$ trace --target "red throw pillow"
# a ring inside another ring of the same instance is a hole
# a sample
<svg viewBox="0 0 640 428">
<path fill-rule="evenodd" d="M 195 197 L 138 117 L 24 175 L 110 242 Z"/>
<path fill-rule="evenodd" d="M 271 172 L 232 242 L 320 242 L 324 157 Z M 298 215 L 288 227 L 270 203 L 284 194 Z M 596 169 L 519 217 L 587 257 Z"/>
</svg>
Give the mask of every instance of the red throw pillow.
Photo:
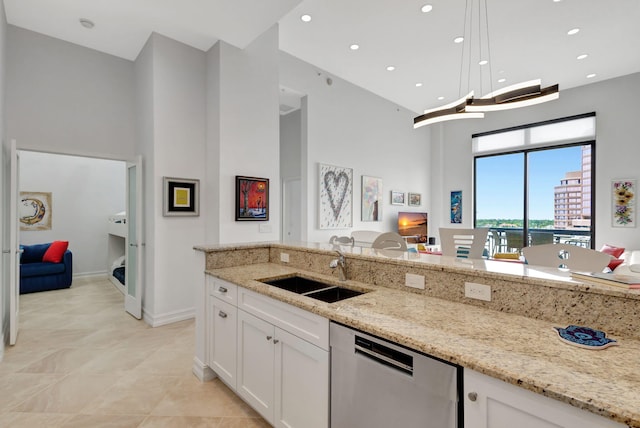
<svg viewBox="0 0 640 428">
<path fill-rule="evenodd" d="M 64 254 L 68 247 L 68 241 L 53 241 L 43 256 L 42 262 L 60 263 L 62 261 Z"/>
<path fill-rule="evenodd" d="M 625 261 L 623 259 L 619 259 L 615 258 L 617 259 L 612 259 L 608 265 L 609 269 L 613 270 Z"/>
<path fill-rule="evenodd" d="M 600 251 L 601 252 L 608 254 L 616 258 L 618 258 L 624 253 L 625 249 L 626 248 L 617 247 L 606 244 L 604 244 Z"/>
</svg>

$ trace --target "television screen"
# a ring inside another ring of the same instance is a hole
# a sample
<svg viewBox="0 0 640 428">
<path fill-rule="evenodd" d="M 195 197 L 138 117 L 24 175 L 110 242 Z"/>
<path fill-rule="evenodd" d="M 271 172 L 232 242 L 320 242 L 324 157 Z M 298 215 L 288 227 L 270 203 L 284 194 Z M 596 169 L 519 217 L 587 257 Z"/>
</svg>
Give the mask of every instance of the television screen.
<svg viewBox="0 0 640 428">
<path fill-rule="evenodd" d="M 428 214 L 423 212 L 398 212 L 398 233 L 402 236 L 412 236 L 419 237 L 418 242 L 426 242 L 428 234 Z"/>
</svg>

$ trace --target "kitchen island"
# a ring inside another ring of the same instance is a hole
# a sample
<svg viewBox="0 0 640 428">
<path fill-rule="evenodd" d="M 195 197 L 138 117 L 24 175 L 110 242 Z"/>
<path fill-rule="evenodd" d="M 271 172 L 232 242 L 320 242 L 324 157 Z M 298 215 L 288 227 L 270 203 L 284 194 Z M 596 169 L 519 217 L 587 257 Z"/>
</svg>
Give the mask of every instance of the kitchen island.
<svg viewBox="0 0 640 428">
<path fill-rule="evenodd" d="M 640 292 L 581 283 L 571 279 L 568 273 L 546 268 L 484 260 L 462 260 L 446 257 L 407 253 L 383 252 L 357 247 L 336 247 L 324 244 L 287 245 L 272 243 L 195 247 L 203 253 L 206 275 L 221 279 L 321 316 L 517 386 L 632 427 L 640 427 L 640 333 Z M 322 281 L 370 291 L 362 295 L 334 303 L 326 303 L 270 286 L 256 280 L 291 275 L 295 273 Z M 583 325 L 604 330 L 621 345 L 597 351 L 570 346 L 560 341 L 553 327 L 565 327 L 570 324 Z M 464 287 L 467 281 L 491 287 L 491 302 L 465 298 Z M 336 249 L 345 253 L 349 280 L 341 283 L 329 264 L 336 256 Z M 205 345 L 200 345 L 196 353 L 194 372 L 205 379 Z M 407 273 L 424 277 L 425 289 L 408 288 L 404 285 Z M 206 330 L 203 325 L 205 309 L 201 308 L 197 315 L 197 342 L 206 341 Z M 200 289 L 205 296 L 204 283 Z"/>
</svg>

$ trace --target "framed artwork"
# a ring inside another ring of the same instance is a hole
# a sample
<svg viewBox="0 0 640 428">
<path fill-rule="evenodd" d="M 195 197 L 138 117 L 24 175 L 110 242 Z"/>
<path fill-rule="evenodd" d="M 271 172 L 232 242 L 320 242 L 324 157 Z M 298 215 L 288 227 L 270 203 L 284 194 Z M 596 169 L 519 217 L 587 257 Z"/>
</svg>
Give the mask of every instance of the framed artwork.
<svg viewBox="0 0 640 428">
<path fill-rule="evenodd" d="M 32 192 L 20 191 L 20 197 L 18 211 L 21 231 L 38 231 L 51 230 L 52 226 L 52 196 L 51 192 Z"/>
<path fill-rule="evenodd" d="M 199 180 L 195 179 L 188 179 L 169 177 L 163 177 L 163 216 L 199 216 Z"/>
<path fill-rule="evenodd" d="M 636 227 L 636 217 L 635 213 L 636 209 L 636 200 L 635 196 L 637 183 L 635 179 L 624 179 L 620 180 L 612 180 L 612 227 L 625 227 L 627 228 Z"/>
<path fill-rule="evenodd" d="M 235 221 L 269 221 L 269 179 L 243 176 L 236 176 L 236 190 Z"/>
<path fill-rule="evenodd" d="M 462 223 L 462 190 L 456 191 L 451 191 L 450 196 L 450 222 L 453 224 L 458 224 Z"/>
<path fill-rule="evenodd" d="M 394 205 L 404 205 L 405 203 L 405 193 L 400 191 L 396 191 L 392 190 L 391 193 L 391 204 Z"/>
<path fill-rule="evenodd" d="M 362 175 L 362 196 L 361 217 L 362 221 L 382 221 L 382 216 L 383 183 L 381 178 L 372 177 Z"/>
<path fill-rule="evenodd" d="M 319 229 L 343 229 L 352 227 L 352 215 L 353 169 L 323 164 L 319 164 Z"/>
<path fill-rule="evenodd" d="M 410 193 L 412 192 L 408 193 L 408 205 L 411 206 L 421 206 L 421 194 L 419 193 Z"/>
</svg>

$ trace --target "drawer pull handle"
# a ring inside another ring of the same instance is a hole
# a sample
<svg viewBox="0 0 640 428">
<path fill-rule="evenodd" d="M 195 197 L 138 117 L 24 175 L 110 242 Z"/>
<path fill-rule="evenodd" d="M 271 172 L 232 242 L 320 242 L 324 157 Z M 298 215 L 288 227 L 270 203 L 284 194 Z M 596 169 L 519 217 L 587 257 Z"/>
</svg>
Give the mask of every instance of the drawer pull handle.
<svg viewBox="0 0 640 428">
<path fill-rule="evenodd" d="M 228 315 L 224 312 L 223 311 L 219 311 L 219 316 L 222 318 L 227 318 Z"/>
<path fill-rule="evenodd" d="M 272 338 L 272 336 L 266 336 L 266 338 L 269 342 Z"/>
<path fill-rule="evenodd" d="M 228 291 L 226 287 L 220 286 L 219 288 L 219 292 L 224 293 L 226 293 Z"/>
<path fill-rule="evenodd" d="M 470 392 L 468 395 L 469 400 L 473 402 L 475 402 L 477 400 L 477 396 L 478 396 L 476 392 Z"/>
<path fill-rule="evenodd" d="M 279 340 L 278 339 L 274 339 L 273 342 L 275 344 L 279 343 Z"/>
</svg>

